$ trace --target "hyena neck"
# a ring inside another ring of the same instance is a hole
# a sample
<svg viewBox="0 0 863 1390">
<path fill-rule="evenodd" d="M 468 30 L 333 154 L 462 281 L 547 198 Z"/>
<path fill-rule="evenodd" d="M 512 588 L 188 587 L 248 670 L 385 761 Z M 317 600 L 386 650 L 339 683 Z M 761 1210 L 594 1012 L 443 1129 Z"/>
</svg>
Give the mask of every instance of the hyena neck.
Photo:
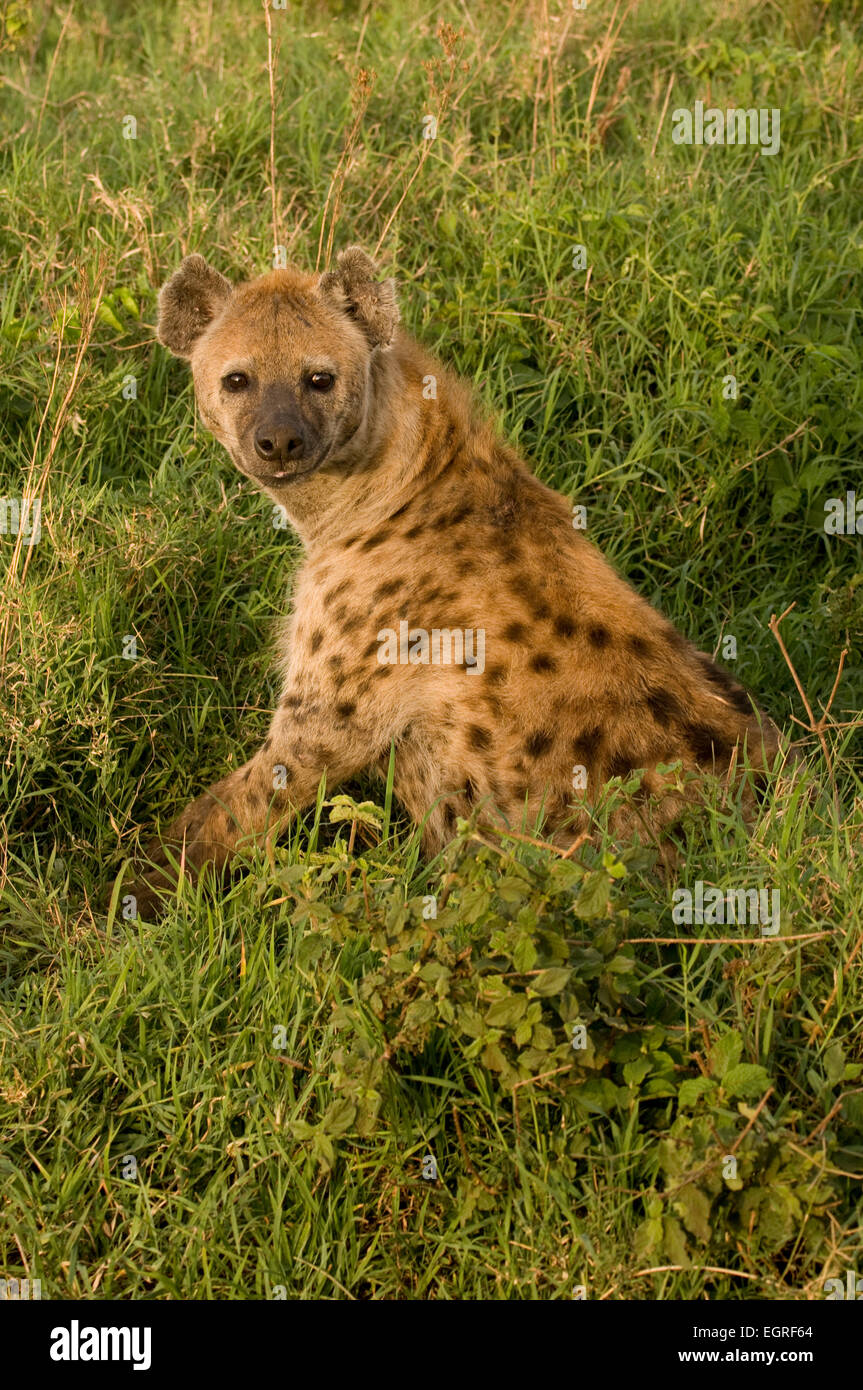
<svg viewBox="0 0 863 1390">
<path fill-rule="evenodd" d="M 468 387 L 401 331 L 391 349 L 378 355 L 372 365 L 367 407 L 363 422 L 345 447 L 310 479 L 271 496 L 283 506 L 309 553 L 343 543 L 346 535 L 369 534 L 380 528 L 424 486 L 433 488 L 435 469 L 444 462 L 443 451 L 427 449 L 430 434 L 464 448 L 473 436 L 488 434 L 488 427 L 475 415 Z"/>
</svg>

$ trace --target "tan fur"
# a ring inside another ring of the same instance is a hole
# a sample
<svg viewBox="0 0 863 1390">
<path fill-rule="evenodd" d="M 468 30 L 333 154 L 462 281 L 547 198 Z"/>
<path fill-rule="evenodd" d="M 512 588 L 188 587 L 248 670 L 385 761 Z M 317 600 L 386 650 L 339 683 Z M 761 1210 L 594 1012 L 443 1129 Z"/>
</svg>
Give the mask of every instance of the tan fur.
<svg viewBox="0 0 863 1390">
<path fill-rule="evenodd" d="M 312 803 L 324 770 L 330 787 L 370 766 L 385 769 L 392 741 L 396 748 L 395 790 L 433 853 L 453 835 L 456 816 L 476 808 L 515 827 L 545 811 L 549 834 L 572 837 L 610 777 L 646 768 L 643 788 L 615 821 L 623 834 L 639 824 L 654 835 L 678 814 L 686 798 L 657 767 L 680 759 L 687 770 L 725 768 L 743 750 L 757 769 L 771 762 L 778 746 L 774 726 L 756 711 L 739 685 L 691 645 L 611 568 L 573 524 L 567 500 L 541 484 L 477 412 L 468 389 L 399 329 L 393 282 L 378 280 L 370 258 L 351 247 L 323 278 L 287 268 L 234 290 L 199 257 L 189 258 L 161 291 L 159 336 L 175 353 L 190 357 L 200 413 L 237 465 L 287 511 L 306 549 L 280 646 L 283 681 L 280 702 L 261 750 L 181 813 L 164 839 L 192 872 L 280 832 L 295 811 Z M 398 628 L 402 619 L 413 629 L 483 629 L 486 669 L 478 675 L 463 665 L 381 664 L 379 631 Z M 134 888 L 142 914 L 155 908 L 154 894 L 171 875 L 161 868 L 143 873 Z M 308 384 L 311 372 L 333 374 L 333 388 L 320 394 Z M 587 791 L 573 790 L 573 769 L 587 768 Z M 255 438 L 275 450 L 275 464 L 256 453 Z M 249 384 L 231 392 L 224 383 L 238 371 Z"/>
</svg>

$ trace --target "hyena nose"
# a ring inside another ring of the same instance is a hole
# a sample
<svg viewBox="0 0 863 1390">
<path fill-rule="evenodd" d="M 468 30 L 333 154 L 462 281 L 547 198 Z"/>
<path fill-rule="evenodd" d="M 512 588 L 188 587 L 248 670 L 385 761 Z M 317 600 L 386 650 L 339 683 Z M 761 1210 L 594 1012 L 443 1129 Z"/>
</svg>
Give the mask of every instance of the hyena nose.
<svg viewBox="0 0 863 1390">
<path fill-rule="evenodd" d="M 255 452 L 261 460 L 270 463 L 287 463 L 299 460 L 303 456 L 304 442 L 295 428 L 289 425 L 283 426 L 269 424 L 258 427 L 255 432 L 254 441 Z"/>
</svg>

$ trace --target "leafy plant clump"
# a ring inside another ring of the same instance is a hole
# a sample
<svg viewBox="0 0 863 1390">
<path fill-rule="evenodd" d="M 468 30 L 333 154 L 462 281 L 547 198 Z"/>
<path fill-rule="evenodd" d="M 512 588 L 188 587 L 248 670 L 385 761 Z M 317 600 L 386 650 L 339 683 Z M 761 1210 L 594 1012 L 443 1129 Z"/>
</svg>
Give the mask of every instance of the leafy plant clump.
<svg viewBox="0 0 863 1390">
<path fill-rule="evenodd" d="M 638 875 L 651 856 L 639 847 L 587 855 L 582 862 L 516 846 L 487 844 L 464 822 L 444 858 L 440 892 L 406 897 L 402 883 L 382 876 L 374 852 L 349 860 L 343 840 L 314 857 L 315 864 L 285 866 L 278 875 L 283 910 L 304 929 L 293 962 L 320 996 L 347 944 L 366 946 L 340 978 L 330 1021 L 343 1037 L 333 1055 L 332 1100 L 323 1113 L 294 1120 L 291 1133 L 328 1174 L 337 1163 L 339 1142 L 373 1134 L 394 1078 L 427 1062 L 441 1074 L 441 1049 L 447 1058 L 446 1075 L 468 1064 L 478 1069 L 498 1108 L 512 1108 L 517 1132 L 524 1088 L 537 1088 L 553 1122 L 568 1130 L 590 1118 L 616 1129 L 637 1118 L 649 1137 L 642 1162 L 646 1216 L 636 1231 L 636 1251 L 646 1260 L 661 1257 L 685 1268 L 709 1246 L 742 1239 L 769 1258 L 800 1240 L 811 1251 L 824 1236 L 826 1211 L 837 1195 L 823 1166 L 799 1146 L 796 1110 L 771 1115 L 772 1080 L 765 1066 L 743 1059 L 744 1037 L 737 1029 L 719 1028 L 704 1059 L 691 1052 L 683 1013 L 650 960 L 660 948 L 644 949 L 645 939 L 663 935 L 656 906 L 640 894 Z M 348 820 L 351 799 L 338 797 L 331 819 Z M 353 810 L 366 826 L 377 824 L 370 802 Z M 343 875 L 347 891 L 336 891 Z"/>
</svg>

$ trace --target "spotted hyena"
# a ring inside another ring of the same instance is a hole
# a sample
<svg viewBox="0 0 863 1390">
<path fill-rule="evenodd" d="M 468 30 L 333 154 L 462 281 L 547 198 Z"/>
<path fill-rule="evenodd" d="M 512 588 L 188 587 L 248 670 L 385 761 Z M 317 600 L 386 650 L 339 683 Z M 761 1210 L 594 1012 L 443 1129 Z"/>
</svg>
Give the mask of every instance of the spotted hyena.
<svg viewBox="0 0 863 1390">
<path fill-rule="evenodd" d="M 544 819 L 548 835 L 569 840 L 587 822 L 607 779 L 644 769 L 640 787 L 615 817 L 621 834 L 640 826 L 652 835 L 676 817 L 698 780 L 684 774 L 733 767 L 739 759 L 763 769 L 778 751 L 777 732 L 740 686 L 638 595 L 574 526 L 569 502 L 539 482 L 479 412 L 468 388 L 400 329 L 395 289 L 362 250 L 352 247 L 323 275 L 280 269 L 235 288 L 199 255 L 188 256 L 160 292 L 158 338 L 175 354 L 190 360 L 201 418 L 241 471 L 284 509 L 306 548 L 280 644 L 281 694 L 267 737 L 251 758 L 182 811 L 139 871 L 133 888 L 142 914 L 153 909 L 177 859 L 193 874 L 206 863 L 223 864 L 241 847 L 273 840 L 295 811 L 313 802 L 323 773 L 331 786 L 368 768 L 385 770 L 394 744 L 396 796 L 422 830 L 424 849 L 434 853 L 452 837 L 458 816 L 474 811 L 516 828 Z"/>
</svg>

